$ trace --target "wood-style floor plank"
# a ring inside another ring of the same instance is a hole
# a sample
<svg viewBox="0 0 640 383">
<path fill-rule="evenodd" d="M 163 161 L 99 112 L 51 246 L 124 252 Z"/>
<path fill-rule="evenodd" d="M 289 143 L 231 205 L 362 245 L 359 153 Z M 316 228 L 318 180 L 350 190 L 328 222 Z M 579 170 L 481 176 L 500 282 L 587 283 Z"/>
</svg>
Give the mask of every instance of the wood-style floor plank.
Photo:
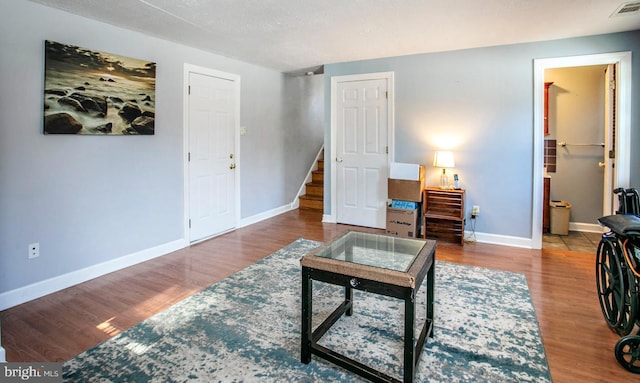
<svg viewBox="0 0 640 383">
<path fill-rule="evenodd" d="M 311 211 L 295 210 L 175 252 L 81 284 L 1 312 L 2 342 L 8 361 L 41 362 L 58 362 L 67 360 L 214 283 L 252 264 L 300 237 L 325 242 L 348 230 L 383 231 L 320 222 L 323 214 Z M 594 254 L 563 251 L 533 250 L 486 244 L 467 244 L 463 247 L 454 244 L 438 243 L 437 258 L 445 261 L 522 273 L 526 276 L 536 312 L 553 381 L 557 383 L 632 381 L 639 378 L 617 365 L 613 349 L 619 337 L 609 330 L 601 314 L 596 294 Z"/>
</svg>

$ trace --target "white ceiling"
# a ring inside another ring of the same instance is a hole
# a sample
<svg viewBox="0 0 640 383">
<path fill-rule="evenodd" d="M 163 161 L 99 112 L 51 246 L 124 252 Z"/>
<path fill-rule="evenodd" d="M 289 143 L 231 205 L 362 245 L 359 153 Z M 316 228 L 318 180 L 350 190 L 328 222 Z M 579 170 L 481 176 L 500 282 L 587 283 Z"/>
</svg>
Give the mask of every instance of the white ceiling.
<svg viewBox="0 0 640 383">
<path fill-rule="evenodd" d="M 313 70 L 324 64 L 374 58 L 557 39 L 640 29 L 640 11 L 624 16 L 610 17 L 625 0 L 30 0 L 38 3 L 163 39 L 285 72 Z"/>
</svg>

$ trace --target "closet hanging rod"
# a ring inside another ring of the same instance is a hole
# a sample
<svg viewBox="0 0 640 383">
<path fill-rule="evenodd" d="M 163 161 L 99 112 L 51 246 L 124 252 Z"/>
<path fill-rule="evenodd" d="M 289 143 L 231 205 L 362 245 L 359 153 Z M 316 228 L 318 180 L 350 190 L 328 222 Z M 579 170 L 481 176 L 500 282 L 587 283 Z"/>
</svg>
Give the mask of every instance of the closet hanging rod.
<svg viewBox="0 0 640 383">
<path fill-rule="evenodd" d="M 594 144 L 569 144 L 563 141 L 559 141 L 561 142 L 558 142 L 558 146 L 564 147 L 569 146 L 596 146 L 605 147 L 605 145 L 604 143 Z"/>
</svg>

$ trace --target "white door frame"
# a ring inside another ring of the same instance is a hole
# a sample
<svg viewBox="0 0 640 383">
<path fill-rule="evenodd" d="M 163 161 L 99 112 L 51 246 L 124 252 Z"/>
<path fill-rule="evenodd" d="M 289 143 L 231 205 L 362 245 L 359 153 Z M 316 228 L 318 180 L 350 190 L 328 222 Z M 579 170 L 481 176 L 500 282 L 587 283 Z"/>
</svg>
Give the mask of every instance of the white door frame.
<svg viewBox="0 0 640 383">
<path fill-rule="evenodd" d="M 330 180 L 331 200 L 331 212 L 329 217 L 324 217 L 324 222 L 337 222 L 337 162 L 336 158 L 337 142 L 337 99 L 338 95 L 337 88 L 338 83 L 343 82 L 361 81 L 368 80 L 386 79 L 388 84 L 388 95 L 387 102 L 388 114 L 387 118 L 389 155 L 388 156 L 388 165 L 395 160 L 394 141 L 395 134 L 394 117 L 394 72 L 380 72 L 378 73 L 370 73 L 339 76 L 335 76 L 331 77 L 331 109 L 330 155 L 332 156 L 330 164 L 331 174 Z"/>
<path fill-rule="evenodd" d="M 544 111 L 543 103 L 544 81 L 545 69 L 597 65 L 618 64 L 618 80 L 616 85 L 618 89 L 618 118 L 616 150 L 616 166 L 614 172 L 614 187 L 629 187 L 630 177 L 631 86 L 632 78 L 631 51 L 542 59 L 534 60 L 534 114 L 533 163 L 532 226 L 532 249 L 542 249 L 542 214 L 543 194 L 542 190 L 544 159 L 544 133 L 543 129 Z"/>
<path fill-rule="evenodd" d="M 616 132 L 615 126 L 617 107 L 617 90 L 614 84 L 613 90 L 610 82 L 617 83 L 617 73 L 615 64 L 609 64 L 605 70 L 604 89 L 605 116 L 603 158 L 604 170 L 603 179 L 603 194 L 604 198 L 602 215 L 609 215 L 614 213 L 614 195 L 613 191 L 615 168 L 612 168 L 612 161 L 614 167 L 617 159 L 611 159 L 608 154 L 610 150 L 616 150 L 612 146 L 612 141 L 616 142 L 617 134 L 614 138 L 612 132 Z"/>
<path fill-rule="evenodd" d="M 188 157 L 189 149 L 189 74 L 193 73 L 225 79 L 234 82 L 235 89 L 234 114 L 234 131 L 235 161 L 236 167 L 234 171 L 235 195 L 234 193 L 235 213 L 233 227 L 237 228 L 240 221 L 240 209 L 241 205 L 240 200 L 241 191 L 240 182 L 241 163 L 240 158 L 240 92 L 241 88 L 240 83 L 240 76 L 208 68 L 185 63 L 183 75 L 183 175 L 184 189 L 183 207 L 184 217 L 183 236 L 189 244 L 191 243 L 189 221 L 190 200 L 189 165 Z"/>
</svg>

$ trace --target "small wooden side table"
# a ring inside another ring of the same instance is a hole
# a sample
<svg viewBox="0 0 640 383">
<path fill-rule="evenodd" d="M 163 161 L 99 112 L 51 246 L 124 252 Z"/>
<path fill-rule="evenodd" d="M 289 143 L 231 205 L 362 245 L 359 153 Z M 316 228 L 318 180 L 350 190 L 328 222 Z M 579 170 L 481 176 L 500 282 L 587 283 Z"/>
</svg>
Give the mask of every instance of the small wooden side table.
<svg viewBox="0 0 640 383">
<path fill-rule="evenodd" d="M 425 238 L 429 238 L 458 243 L 464 246 L 465 206 L 465 191 L 460 189 L 443 189 L 428 187 L 423 190 L 423 223 Z"/>
</svg>

